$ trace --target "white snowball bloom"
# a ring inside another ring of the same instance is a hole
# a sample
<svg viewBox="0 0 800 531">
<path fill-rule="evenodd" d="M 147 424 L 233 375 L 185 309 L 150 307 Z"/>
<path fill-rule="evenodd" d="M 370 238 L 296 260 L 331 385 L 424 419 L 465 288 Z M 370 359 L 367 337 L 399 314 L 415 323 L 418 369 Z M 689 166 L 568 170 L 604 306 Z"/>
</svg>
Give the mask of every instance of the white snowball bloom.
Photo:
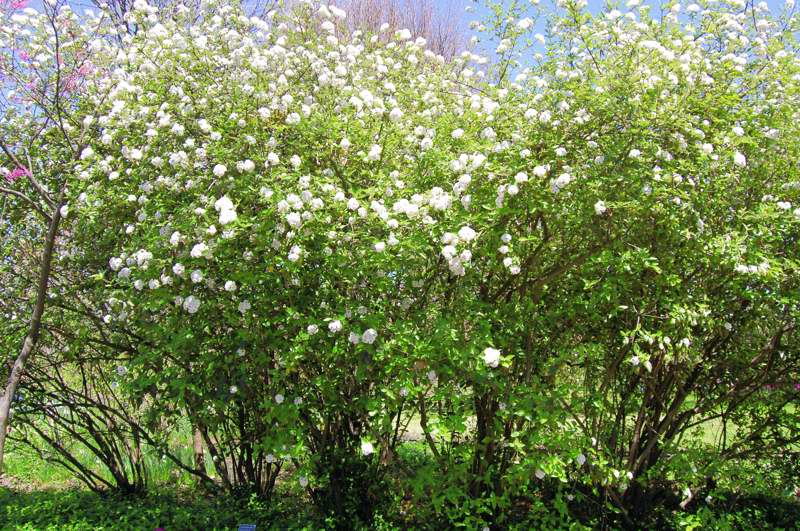
<svg viewBox="0 0 800 531">
<path fill-rule="evenodd" d="M 307 331 L 309 335 L 314 335 L 318 332 L 319 328 L 316 324 L 312 324 L 307 327 Z"/>
<path fill-rule="evenodd" d="M 605 213 L 607 210 L 607 208 L 603 200 L 599 200 L 595 203 L 594 208 L 595 212 L 597 215 L 601 215 Z"/>
<path fill-rule="evenodd" d="M 403 116 L 403 112 L 398 108 L 396 107 L 389 113 L 389 117 L 392 122 L 397 122 L 401 120 Z"/>
<path fill-rule="evenodd" d="M 745 155 L 740 152 L 737 151 L 734 155 L 733 160 L 734 164 L 740 167 L 742 167 L 746 166 L 747 162 Z"/>
<path fill-rule="evenodd" d="M 377 144 L 373 144 L 371 147 L 369 152 L 367 156 L 367 161 L 374 162 L 380 160 L 383 148 Z"/>
<path fill-rule="evenodd" d="M 245 301 L 240 302 L 238 306 L 238 311 L 243 314 L 244 314 L 252 308 L 252 307 L 251 303 L 247 300 L 243 300 Z"/>
<path fill-rule="evenodd" d="M 535 473 L 536 478 L 540 479 L 540 480 L 544 479 L 545 475 L 545 473 L 543 470 L 539 469 L 537 469 Z"/>
<path fill-rule="evenodd" d="M 227 167 L 221 164 L 218 164 L 214 166 L 213 170 L 213 174 L 218 177 L 223 177 L 227 171 Z"/>
<path fill-rule="evenodd" d="M 466 242 L 470 242 L 475 238 L 477 234 L 470 226 L 464 226 L 459 229 L 458 233 L 458 237 L 462 240 Z"/>
<path fill-rule="evenodd" d="M 581 453 L 576 458 L 576 462 L 577 462 L 579 466 L 583 466 L 587 460 L 585 455 Z"/>
<path fill-rule="evenodd" d="M 487 347 L 484 351 L 483 355 L 484 363 L 488 366 L 492 368 L 497 368 L 499 365 L 501 355 L 501 351 L 495 348 Z"/>
<path fill-rule="evenodd" d="M 200 300 L 195 297 L 195 296 L 191 295 L 185 299 L 183 303 L 183 307 L 188 313 L 193 314 L 197 312 L 199 308 L 200 304 Z"/>
<path fill-rule="evenodd" d="M 117 271 L 121 268 L 123 264 L 123 260 L 122 259 L 117 257 L 114 257 L 109 260 L 109 266 L 113 271 Z"/>
<path fill-rule="evenodd" d="M 547 174 L 548 170 L 545 166 L 538 165 L 534 168 L 533 172 L 535 176 L 539 177 L 543 177 Z"/>
<path fill-rule="evenodd" d="M 360 335 L 354 332 L 350 332 L 348 337 L 348 341 L 352 344 L 356 345 L 360 343 Z"/>
<path fill-rule="evenodd" d="M 409 40 L 412 38 L 412 34 L 410 30 L 406 29 L 403 29 L 396 31 L 395 35 L 398 40 L 404 41 Z"/>
<path fill-rule="evenodd" d="M 464 130 L 460 128 L 457 129 L 456 129 L 451 133 L 451 137 L 454 139 L 458 139 L 462 138 L 464 134 Z"/>
<path fill-rule="evenodd" d="M 195 270 L 190 274 L 190 278 L 193 283 L 198 283 L 202 282 L 203 278 L 203 273 L 199 270 Z"/>
<path fill-rule="evenodd" d="M 299 483 L 302 488 L 306 488 L 308 486 L 309 482 L 308 478 L 304 476 L 301 476 L 298 481 L 299 481 Z"/>
<path fill-rule="evenodd" d="M 292 228 L 296 228 L 300 226 L 302 222 L 302 219 L 300 214 L 296 212 L 290 212 L 286 217 L 287 222 Z"/>
<path fill-rule="evenodd" d="M 236 283 L 233 281 L 229 280 L 225 282 L 224 287 L 225 291 L 232 292 L 236 291 L 237 287 Z"/>
<path fill-rule="evenodd" d="M 224 210 L 220 211 L 219 216 L 219 223 L 224 226 L 236 220 L 237 218 L 237 214 L 235 210 L 232 209 L 228 210 Z"/>
<path fill-rule="evenodd" d="M 191 257 L 195 258 L 199 258 L 205 256 L 208 250 L 208 246 L 204 243 L 199 243 L 194 245 L 190 253 Z"/>
<path fill-rule="evenodd" d="M 366 441 L 361 443 L 361 449 L 363 456 L 367 456 L 371 455 L 374 451 L 374 447 L 373 447 L 372 443 Z"/>
<path fill-rule="evenodd" d="M 333 333 L 337 333 L 342 330 L 342 323 L 338 320 L 334 320 L 329 323 L 328 326 L 329 331 Z"/>
<path fill-rule="evenodd" d="M 361 337 L 361 341 L 366 344 L 373 344 L 376 339 L 378 335 L 377 331 L 371 328 L 363 333 Z"/>
<path fill-rule="evenodd" d="M 280 394 L 276 394 L 274 398 L 276 403 L 278 404 L 282 404 L 284 401 L 285 400 L 284 395 Z"/>
<path fill-rule="evenodd" d="M 385 250 L 386 246 L 387 245 L 383 242 L 378 242 L 374 244 L 374 248 L 376 252 L 382 252 Z"/>
</svg>

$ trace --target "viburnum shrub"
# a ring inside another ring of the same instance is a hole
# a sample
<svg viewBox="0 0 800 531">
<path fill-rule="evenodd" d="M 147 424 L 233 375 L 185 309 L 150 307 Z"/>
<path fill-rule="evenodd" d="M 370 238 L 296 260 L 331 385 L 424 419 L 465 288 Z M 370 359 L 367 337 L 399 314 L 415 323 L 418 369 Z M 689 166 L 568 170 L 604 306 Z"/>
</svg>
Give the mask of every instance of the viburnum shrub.
<svg viewBox="0 0 800 531">
<path fill-rule="evenodd" d="M 497 66 L 468 51 L 447 63 L 406 30 L 374 35 L 341 33 L 343 10 L 309 1 L 265 20 L 245 17 L 238 7 L 211 2 L 164 17 L 140 0 L 128 16 L 139 30 L 106 55 L 106 72 L 82 104 L 98 114 L 69 189 L 72 262 L 91 277 L 108 306 L 107 324 L 138 341 L 123 362 L 122 387 L 168 414 L 186 415 L 203 436 L 223 484 L 269 495 L 283 466 L 343 527 L 354 518 L 367 522 L 385 494 L 387 470 L 410 423 L 418 424 L 436 473 L 420 470 L 411 488 L 441 517 L 468 527 L 507 520 L 538 490 L 563 511 L 571 499 L 609 499 L 629 522 L 663 489 L 686 493 L 687 503 L 709 486 L 726 460 L 745 458 L 751 451 L 773 453 L 797 441 L 798 355 L 798 237 L 800 233 L 797 17 L 742 3 L 674 4 L 659 19 L 635 2 L 594 15 L 581 2 L 560 2 L 550 13 L 516 3 L 480 29 L 499 35 Z M 695 436 L 693 429 L 713 421 L 725 432 L 714 444 Z M 549 35 L 532 34 L 545 14 Z"/>
</svg>

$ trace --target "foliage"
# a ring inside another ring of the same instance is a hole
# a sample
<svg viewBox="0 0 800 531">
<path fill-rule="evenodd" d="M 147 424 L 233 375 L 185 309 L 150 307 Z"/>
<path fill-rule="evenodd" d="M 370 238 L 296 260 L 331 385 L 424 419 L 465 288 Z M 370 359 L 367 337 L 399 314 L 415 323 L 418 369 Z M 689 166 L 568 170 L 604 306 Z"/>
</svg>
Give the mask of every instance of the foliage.
<svg viewBox="0 0 800 531">
<path fill-rule="evenodd" d="M 91 397 L 64 406 L 82 420 L 71 436 L 94 431 L 97 418 L 108 422 L 112 448 L 131 448 L 130 439 L 165 452 L 169 435 L 186 424 L 201 437 L 215 472 L 174 455 L 177 467 L 233 494 L 272 499 L 282 483 L 306 493 L 331 526 L 377 525 L 393 508 L 412 500 L 430 522 L 459 527 L 526 525 L 554 527 L 574 519 L 632 527 L 666 510 L 695 510 L 685 526 L 705 521 L 717 493 L 740 491 L 742 466 L 767 467 L 763 486 L 791 496 L 796 485 L 792 461 L 800 436 L 797 400 L 800 396 L 800 167 L 800 73 L 793 6 L 777 17 L 758 4 L 674 4 L 658 18 L 636 3 L 594 14 L 579 2 L 559 2 L 552 11 L 513 2 L 476 27 L 497 43 L 496 65 L 469 51 L 446 61 L 405 29 L 385 35 L 343 32 L 345 13 L 336 7 L 306 1 L 263 19 L 245 16 L 239 7 L 209 1 L 196 11 L 178 6 L 166 17 L 140 0 L 125 17 L 138 31 L 116 40 L 111 31 L 90 43 L 98 74 L 86 77 L 71 107 L 83 141 L 78 159 L 67 168 L 67 204 L 53 302 L 38 368 L 30 373 L 31 405 L 23 419 L 30 429 L 65 417 L 35 414 L 63 396 Z M 43 135 L 27 150 L 46 160 L 68 157 Z M 425 448 L 411 468 L 403 455 L 412 424 Z M 63 378 L 47 381 L 53 359 L 67 363 Z M 117 475 L 116 487 L 147 482 Z M 547 35 L 533 34 L 537 20 L 547 20 Z M 125 415 L 106 409 L 113 399 Z M 12 19 L 19 29 L 37 24 Z M 110 458 L 109 471 L 125 468 Z"/>
</svg>

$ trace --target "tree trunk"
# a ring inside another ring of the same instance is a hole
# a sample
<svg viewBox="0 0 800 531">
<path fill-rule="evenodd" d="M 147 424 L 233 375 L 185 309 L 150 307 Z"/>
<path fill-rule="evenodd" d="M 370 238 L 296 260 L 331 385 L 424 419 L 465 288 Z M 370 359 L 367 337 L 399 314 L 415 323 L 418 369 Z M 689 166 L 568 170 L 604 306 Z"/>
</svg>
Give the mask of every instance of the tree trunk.
<svg viewBox="0 0 800 531">
<path fill-rule="evenodd" d="M 63 186 L 50 221 L 47 234 L 40 267 L 36 299 L 27 335 L 23 341 L 21 350 L 14 363 L 8 378 L 4 393 L 0 399 L 0 476 L 3 472 L 4 447 L 10 420 L 10 409 L 26 363 L 36 347 L 40 334 L 42 317 L 44 312 L 50 277 L 52 258 L 55 246 L 55 241 L 61 219 L 60 211 L 64 197 L 65 190 Z"/>
<path fill-rule="evenodd" d="M 202 434 L 199 428 L 195 428 L 193 436 L 194 459 L 195 467 L 197 470 L 205 474 L 206 469 Z"/>
</svg>

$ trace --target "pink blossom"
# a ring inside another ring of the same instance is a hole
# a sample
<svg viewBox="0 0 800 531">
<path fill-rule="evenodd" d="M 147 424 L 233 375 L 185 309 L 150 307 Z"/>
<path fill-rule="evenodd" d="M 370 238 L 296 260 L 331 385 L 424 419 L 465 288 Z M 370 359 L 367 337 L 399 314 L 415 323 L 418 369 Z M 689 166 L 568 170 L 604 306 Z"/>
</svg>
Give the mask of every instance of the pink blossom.
<svg viewBox="0 0 800 531">
<path fill-rule="evenodd" d="M 6 179 L 9 183 L 13 183 L 21 177 L 25 177 L 31 175 L 30 171 L 24 167 L 18 167 L 6 174 Z"/>
</svg>

